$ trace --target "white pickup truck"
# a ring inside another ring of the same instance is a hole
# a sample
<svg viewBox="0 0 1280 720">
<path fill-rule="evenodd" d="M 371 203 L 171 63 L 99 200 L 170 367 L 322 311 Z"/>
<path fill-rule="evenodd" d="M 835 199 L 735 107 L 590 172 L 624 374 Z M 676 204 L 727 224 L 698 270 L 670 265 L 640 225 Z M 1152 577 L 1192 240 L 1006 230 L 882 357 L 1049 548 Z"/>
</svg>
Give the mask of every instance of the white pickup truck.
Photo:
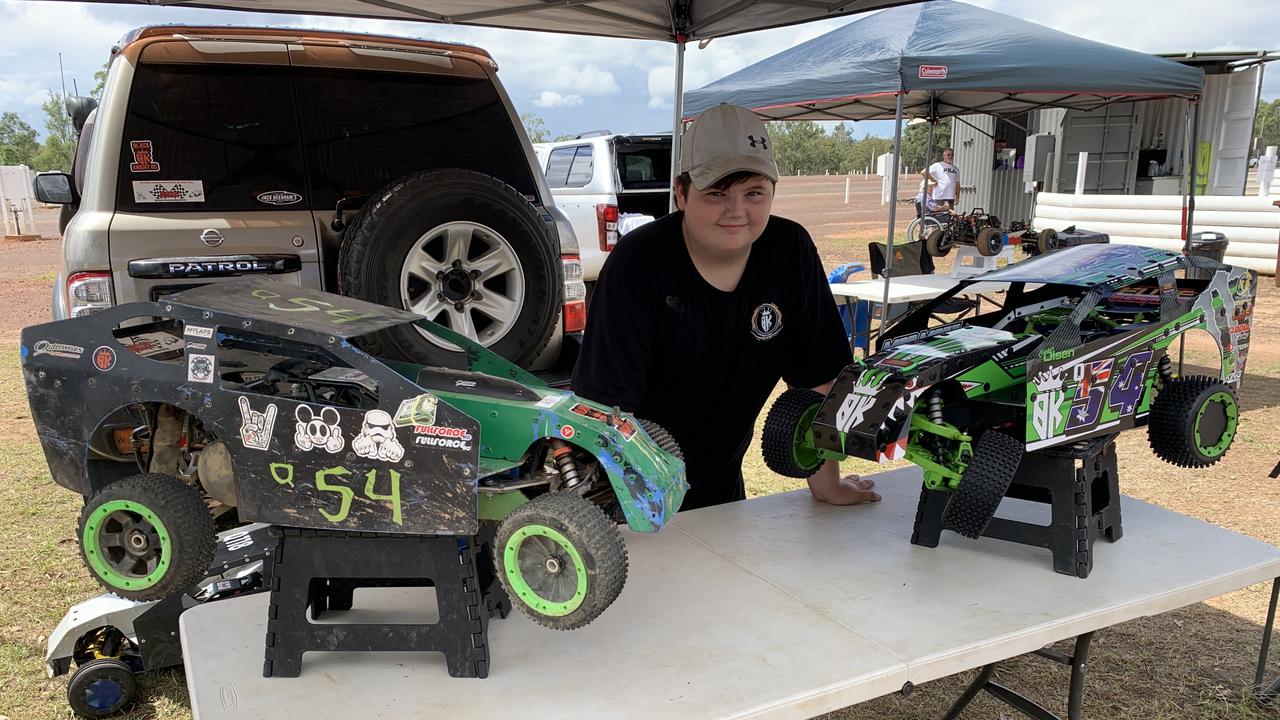
<svg viewBox="0 0 1280 720">
<path fill-rule="evenodd" d="M 583 134 L 572 140 L 535 144 L 534 148 L 556 205 L 568 219 L 579 242 L 582 266 L 589 299 L 596 278 L 607 255 L 622 234 L 669 212 L 671 134 L 639 135 L 621 135 L 598 132 Z"/>
</svg>

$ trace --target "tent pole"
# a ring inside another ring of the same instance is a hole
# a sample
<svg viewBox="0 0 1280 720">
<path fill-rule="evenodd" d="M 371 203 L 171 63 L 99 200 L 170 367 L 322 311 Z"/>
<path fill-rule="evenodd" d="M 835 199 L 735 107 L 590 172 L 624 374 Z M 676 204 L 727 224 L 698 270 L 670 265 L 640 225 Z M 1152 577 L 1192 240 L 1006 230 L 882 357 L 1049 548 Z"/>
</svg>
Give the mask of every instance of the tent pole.
<svg viewBox="0 0 1280 720">
<path fill-rule="evenodd" d="M 935 126 L 934 95 L 933 91 L 930 91 L 926 120 L 928 124 L 928 128 L 926 148 L 926 152 L 923 169 L 927 171 L 931 165 L 934 139 Z M 930 191 L 929 184 L 926 179 L 923 192 L 927 195 Z M 922 208 L 925 203 L 925 198 L 922 196 Z M 909 242 L 918 238 L 907 238 Z M 921 226 L 923 230 L 923 223 Z"/>
<path fill-rule="evenodd" d="M 676 208 L 675 197 L 675 182 L 680 172 L 680 160 L 682 140 L 682 128 L 684 64 L 686 39 L 684 35 L 677 35 L 676 48 L 676 65 L 674 83 L 674 111 L 673 115 L 671 168 L 670 173 L 671 187 L 669 191 L 669 211 L 674 212 Z"/>
<path fill-rule="evenodd" d="M 1198 136 L 1200 120 L 1200 108 L 1198 100 L 1193 101 L 1191 140 L 1191 149 L 1188 156 L 1190 164 L 1189 170 L 1188 197 L 1186 222 L 1187 226 L 1184 252 L 1190 253 L 1191 241 L 1194 226 L 1195 198 L 1196 187 L 1198 180 L 1197 174 L 1198 168 Z"/>
<path fill-rule="evenodd" d="M 905 91 L 901 89 L 896 98 L 895 135 L 891 172 L 889 213 L 886 246 L 886 252 L 884 274 L 884 290 L 881 311 L 880 333 L 882 333 L 888 318 L 888 302 L 890 287 L 891 270 L 893 265 L 893 253 L 896 212 L 899 178 L 899 170 L 902 140 L 902 125 L 903 107 Z"/>
</svg>

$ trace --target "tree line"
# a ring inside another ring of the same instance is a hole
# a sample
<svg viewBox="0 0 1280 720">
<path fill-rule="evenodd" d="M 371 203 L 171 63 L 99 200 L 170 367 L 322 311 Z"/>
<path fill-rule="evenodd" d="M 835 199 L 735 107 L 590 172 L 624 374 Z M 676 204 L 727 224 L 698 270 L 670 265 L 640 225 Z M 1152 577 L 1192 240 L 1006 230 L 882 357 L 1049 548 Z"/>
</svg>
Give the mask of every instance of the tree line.
<svg viewBox="0 0 1280 720">
<path fill-rule="evenodd" d="M 43 140 L 39 139 L 37 132 L 15 112 L 7 111 L 0 113 L 0 165 L 26 165 L 37 171 L 54 170 L 70 172 L 73 160 L 75 141 L 75 132 L 65 106 L 65 98 L 62 93 L 50 91 L 42 105 L 45 132 Z"/>
</svg>

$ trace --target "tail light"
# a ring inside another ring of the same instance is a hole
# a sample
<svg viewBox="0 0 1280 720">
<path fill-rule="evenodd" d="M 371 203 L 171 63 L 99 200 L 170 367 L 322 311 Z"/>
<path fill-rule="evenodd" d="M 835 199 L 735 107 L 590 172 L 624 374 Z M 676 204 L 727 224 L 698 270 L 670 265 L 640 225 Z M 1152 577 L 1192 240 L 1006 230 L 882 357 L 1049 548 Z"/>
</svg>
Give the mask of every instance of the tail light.
<svg viewBox="0 0 1280 720">
<path fill-rule="evenodd" d="M 618 239 L 617 229 L 619 217 L 619 211 L 617 205 L 599 204 L 595 206 L 596 210 L 599 239 L 599 247 L 602 252 L 611 251 L 616 244 Z"/>
<path fill-rule="evenodd" d="M 110 273 L 104 272 L 83 272 L 73 274 L 67 279 L 68 317 L 80 317 L 98 312 L 111 306 L 113 302 L 111 290 Z"/>
<path fill-rule="evenodd" d="M 563 291 L 563 321 L 565 333 L 572 333 L 581 332 L 585 329 L 586 319 L 585 299 L 586 292 L 581 261 L 579 255 L 563 255 L 562 260 L 564 280 Z"/>
</svg>

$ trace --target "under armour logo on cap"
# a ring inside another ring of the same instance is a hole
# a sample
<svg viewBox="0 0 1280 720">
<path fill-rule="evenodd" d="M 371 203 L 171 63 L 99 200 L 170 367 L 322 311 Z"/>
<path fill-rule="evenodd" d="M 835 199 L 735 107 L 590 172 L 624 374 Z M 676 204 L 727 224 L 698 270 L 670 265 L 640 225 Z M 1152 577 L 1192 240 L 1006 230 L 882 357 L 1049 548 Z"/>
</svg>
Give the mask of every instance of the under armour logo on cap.
<svg viewBox="0 0 1280 720">
<path fill-rule="evenodd" d="M 762 149 L 768 150 L 768 136 L 757 139 L 754 135 L 748 135 L 751 147 L 756 148 L 758 143 Z"/>
</svg>

